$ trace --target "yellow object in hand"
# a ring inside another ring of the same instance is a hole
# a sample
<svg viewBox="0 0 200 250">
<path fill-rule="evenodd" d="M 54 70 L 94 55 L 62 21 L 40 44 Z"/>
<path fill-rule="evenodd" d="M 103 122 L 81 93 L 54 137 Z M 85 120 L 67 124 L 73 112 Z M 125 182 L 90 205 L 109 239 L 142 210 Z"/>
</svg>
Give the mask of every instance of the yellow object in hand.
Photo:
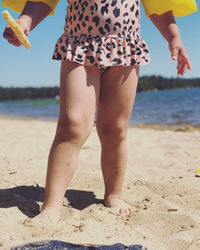
<svg viewBox="0 0 200 250">
<path fill-rule="evenodd" d="M 198 168 L 197 171 L 197 173 L 200 173 L 200 168 Z"/>
<path fill-rule="evenodd" d="M 6 10 L 2 12 L 2 14 L 5 20 L 7 21 L 8 25 L 13 31 L 17 37 L 18 39 L 23 45 L 26 49 L 29 49 L 31 46 L 28 40 L 26 35 L 24 33 L 21 27 L 12 17 L 7 10 Z"/>
</svg>

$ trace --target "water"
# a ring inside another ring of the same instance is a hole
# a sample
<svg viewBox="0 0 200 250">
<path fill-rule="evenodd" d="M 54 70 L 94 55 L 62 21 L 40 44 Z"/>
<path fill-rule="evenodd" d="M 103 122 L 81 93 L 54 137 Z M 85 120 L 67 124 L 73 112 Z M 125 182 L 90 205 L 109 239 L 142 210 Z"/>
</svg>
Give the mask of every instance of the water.
<svg viewBox="0 0 200 250">
<path fill-rule="evenodd" d="M 4 115 L 14 117 L 28 117 L 46 120 L 57 120 L 59 111 L 59 102 L 60 101 L 55 98 L 48 98 L 44 99 L 35 99 L 37 100 L 29 99 L 22 100 L 8 101 L 0 102 L 0 115 Z"/>
<path fill-rule="evenodd" d="M 179 89 L 167 90 L 152 92 L 143 92 L 137 93 L 136 99 L 133 111 L 131 115 L 130 122 L 135 124 L 139 123 L 146 124 L 157 124 L 178 127 L 184 124 L 196 125 L 199 126 L 200 124 L 200 88 L 193 88 L 189 89 Z"/>
<path fill-rule="evenodd" d="M 175 89 L 171 90 L 155 91 L 143 92 L 137 93 L 133 110 L 130 119 L 129 124 L 158 124 L 166 126 L 179 127 L 185 124 L 188 124 L 196 126 L 200 126 L 200 88 L 193 88 L 189 89 Z M 49 98 L 51 99 L 30 100 L 26 100 L 8 101 L 0 102 L 0 115 L 4 115 L 14 117 L 31 117 L 39 119 L 52 120 L 57 120 L 59 112 L 59 101 L 55 98 Z"/>
</svg>

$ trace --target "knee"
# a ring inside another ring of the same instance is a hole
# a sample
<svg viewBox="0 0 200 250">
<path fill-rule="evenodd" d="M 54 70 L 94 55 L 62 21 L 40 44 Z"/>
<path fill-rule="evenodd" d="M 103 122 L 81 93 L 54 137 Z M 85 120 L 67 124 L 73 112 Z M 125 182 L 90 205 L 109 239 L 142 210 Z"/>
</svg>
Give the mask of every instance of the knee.
<svg viewBox="0 0 200 250">
<path fill-rule="evenodd" d="M 128 122 L 126 121 L 116 121 L 112 123 L 97 122 L 97 129 L 98 133 L 102 146 L 109 148 L 115 147 L 119 145 L 120 143 L 126 139 L 127 135 Z"/>
<path fill-rule="evenodd" d="M 59 117 L 56 134 L 56 138 L 60 141 L 70 141 L 75 144 L 83 144 L 89 135 L 91 131 L 93 124 L 93 122 L 87 118 L 88 117 L 83 115 L 85 114 L 80 114 L 80 112 L 68 112 L 68 113 Z"/>
</svg>

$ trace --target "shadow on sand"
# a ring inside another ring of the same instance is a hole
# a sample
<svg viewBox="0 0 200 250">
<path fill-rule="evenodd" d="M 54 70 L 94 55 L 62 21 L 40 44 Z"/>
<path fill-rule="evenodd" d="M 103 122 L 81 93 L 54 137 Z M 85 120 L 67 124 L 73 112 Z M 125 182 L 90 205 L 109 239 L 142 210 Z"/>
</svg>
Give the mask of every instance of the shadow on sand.
<svg viewBox="0 0 200 250">
<path fill-rule="evenodd" d="M 58 250 L 62 249 L 67 250 L 148 250 L 140 245 L 136 245 L 126 246 L 120 243 L 114 244 L 114 245 L 94 246 L 89 246 L 77 245 L 66 242 L 58 241 L 45 241 L 43 242 L 39 242 L 31 243 L 21 246 L 13 248 L 10 249 L 13 250 L 23 250 L 27 249 L 38 250 Z"/>
<path fill-rule="evenodd" d="M 37 185 L 38 186 L 20 186 L 12 188 L 6 189 L 0 189 L 0 208 L 7 208 L 16 206 L 23 214 L 30 218 L 32 218 L 36 216 L 39 212 L 39 208 L 40 208 L 39 204 L 36 202 L 43 202 L 44 200 L 45 189 L 44 188 Z M 81 210 L 93 204 L 103 204 L 103 200 L 101 199 L 97 199 L 94 193 L 90 191 L 84 191 L 78 190 L 70 189 L 66 191 L 65 196 L 67 198 L 69 206 L 76 209 Z"/>
</svg>

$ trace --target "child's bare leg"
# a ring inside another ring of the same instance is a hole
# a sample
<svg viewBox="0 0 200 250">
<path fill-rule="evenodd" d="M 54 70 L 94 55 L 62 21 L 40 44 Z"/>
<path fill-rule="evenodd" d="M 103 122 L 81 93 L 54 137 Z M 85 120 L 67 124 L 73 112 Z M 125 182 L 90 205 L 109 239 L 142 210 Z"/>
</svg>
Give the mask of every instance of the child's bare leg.
<svg viewBox="0 0 200 250">
<path fill-rule="evenodd" d="M 89 66 L 85 67 L 79 64 L 68 61 L 62 63 L 61 69 L 60 90 L 60 113 L 56 133 L 49 156 L 46 183 L 45 200 L 40 214 L 34 218 L 35 221 L 44 220 L 48 217 L 53 222 L 58 222 L 62 206 L 64 195 L 69 184 L 74 174 L 77 164 L 80 149 L 90 133 L 93 126 L 95 112 L 99 95 L 100 77 L 99 72 L 95 66 Z"/>
<path fill-rule="evenodd" d="M 120 214 L 129 214 L 132 209 L 130 205 L 127 204 L 122 200 L 121 195 L 122 188 L 127 162 L 127 130 L 129 118 L 131 113 L 135 97 L 137 87 L 139 68 L 134 66 L 126 67 L 114 66 L 109 69 L 102 77 L 97 118 L 97 129 L 102 145 L 102 158 L 101 156 L 102 169 L 105 185 L 105 203 L 107 206 L 115 208 Z"/>
</svg>

